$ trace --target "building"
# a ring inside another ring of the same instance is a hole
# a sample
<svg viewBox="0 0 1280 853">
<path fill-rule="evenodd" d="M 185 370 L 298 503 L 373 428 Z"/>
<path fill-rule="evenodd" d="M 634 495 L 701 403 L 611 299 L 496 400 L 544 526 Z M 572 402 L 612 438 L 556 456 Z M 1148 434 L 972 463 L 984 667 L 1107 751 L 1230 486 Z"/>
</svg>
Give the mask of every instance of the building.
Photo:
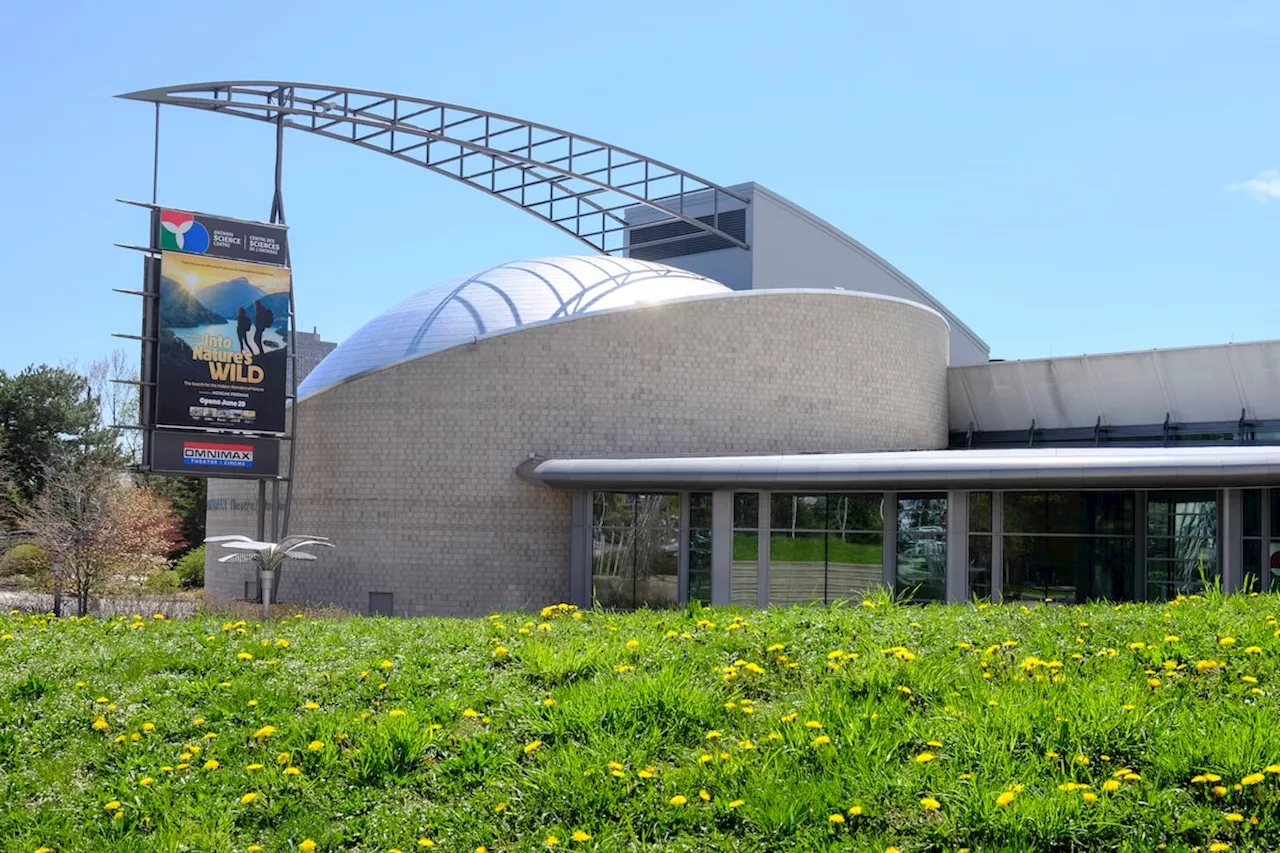
<svg viewBox="0 0 1280 853">
<path fill-rule="evenodd" d="M 280 597 L 393 615 L 474 614 L 566 601 L 615 607 L 674 606 L 690 601 L 757 606 L 856 599 L 881 586 L 918 601 L 1163 600 L 1219 582 L 1226 590 L 1280 591 L 1280 341 L 1007 362 L 991 360 L 983 339 L 917 284 L 860 243 L 802 208 L 756 184 L 721 187 L 627 152 L 569 134 L 548 137 L 496 155 L 487 119 L 482 136 L 454 141 L 494 157 L 481 187 L 569 232 L 601 253 L 508 263 L 424 290 L 375 317 L 315 365 L 300 388 L 291 530 L 332 536 L 338 548 L 282 576 Z M 257 506 L 254 485 L 214 480 L 209 491 L 209 534 L 252 531 Z M 205 582 L 215 596 L 253 596 L 253 574 L 210 557 Z M 575 193 L 578 213 L 557 214 L 556 203 L 530 201 L 535 184 L 570 188 L 577 179 L 598 188 Z M 378 109 L 409 115 L 404 102 L 389 97 L 352 106 L 362 126 L 377 126 Z M 678 193 L 650 193 L 648 180 L 662 169 L 681 179 Z M 646 181 L 621 182 L 612 172 L 643 161 Z M 518 159 L 519 197 L 496 181 Z M 340 124 L 346 107 L 326 93 L 325 120 Z M 574 160 L 607 149 L 610 165 L 587 169 Z M 567 158 L 533 149 L 570 140 Z M 605 190 L 626 196 L 616 207 L 601 202 Z M 294 94 L 295 111 L 313 102 Z"/>
</svg>

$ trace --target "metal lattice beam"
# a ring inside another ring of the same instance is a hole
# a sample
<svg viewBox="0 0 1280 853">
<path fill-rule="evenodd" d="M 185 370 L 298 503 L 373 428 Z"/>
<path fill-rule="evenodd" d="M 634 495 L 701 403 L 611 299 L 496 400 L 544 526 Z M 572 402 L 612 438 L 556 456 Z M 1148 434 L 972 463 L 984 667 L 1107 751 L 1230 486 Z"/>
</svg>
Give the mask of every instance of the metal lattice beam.
<svg viewBox="0 0 1280 853">
<path fill-rule="evenodd" d="M 691 174 L 623 148 L 554 127 L 458 105 L 374 91 L 282 81 L 231 81 L 190 84 L 139 91 L 119 96 L 128 99 L 236 115 L 335 139 L 400 159 L 461 182 L 526 211 L 602 253 L 621 254 L 625 251 L 626 209 L 640 206 L 657 213 L 644 216 L 644 226 L 679 221 L 745 249 L 748 244 L 720 229 L 720 214 L 749 203 L 746 197 Z M 696 193 L 702 217 L 685 214 L 686 198 Z M 709 200 L 712 215 L 704 215 Z"/>
</svg>

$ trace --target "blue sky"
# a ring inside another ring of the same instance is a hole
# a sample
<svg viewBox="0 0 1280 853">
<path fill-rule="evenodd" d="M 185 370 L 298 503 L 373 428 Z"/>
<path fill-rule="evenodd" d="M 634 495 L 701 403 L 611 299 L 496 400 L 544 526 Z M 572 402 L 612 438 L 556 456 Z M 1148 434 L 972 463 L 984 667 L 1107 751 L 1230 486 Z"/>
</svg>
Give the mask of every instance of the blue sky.
<svg viewBox="0 0 1280 853">
<path fill-rule="evenodd" d="M 249 78 L 318 81 L 419 95 L 539 120 L 638 150 L 724 184 L 754 180 L 796 201 L 868 245 L 933 293 L 989 342 L 994 357 L 1015 358 L 1277 338 L 1280 295 L 1280 4 L 1272 2 L 874 3 L 528 3 L 280 4 L 226 0 L 215 4 L 10 4 L 0 34 L 0 89 L 7 113 L 0 139 L 0 250 L 4 271 L 0 369 L 94 358 L 120 345 L 108 333 L 138 328 L 138 304 L 110 290 L 137 286 L 141 258 L 111 244 L 144 240 L 146 215 L 111 200 L 150 197 L 152 113 L 150 106 L 112 99 L 115 93 L 179 82 Z M 301 325 L 338 341 L 395 301 L 433 283 L 505 260 L 580 251 L 577 244 L 531 217 L 441 177 L 347 146 L 294 133 L 286 142 L 285 192 Z M 266 218 L 271 197 L 272 131 L 257 123 L 168 108 L 162 118 L 160 202 L 245 218 Z"/>
</svg>

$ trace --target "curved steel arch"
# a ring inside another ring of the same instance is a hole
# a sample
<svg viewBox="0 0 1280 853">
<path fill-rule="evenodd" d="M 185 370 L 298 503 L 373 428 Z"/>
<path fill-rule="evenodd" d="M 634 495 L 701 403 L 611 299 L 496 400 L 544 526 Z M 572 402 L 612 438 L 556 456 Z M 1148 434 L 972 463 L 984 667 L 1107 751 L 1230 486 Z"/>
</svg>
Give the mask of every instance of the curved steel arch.
<svg viewBox="0 0 1280 853">
<path fill-rule="evenodd" d="M 746 250 L 747 242 L 720 229 L 720 215 L 749 203 L 749 199 L 729 189 L 624 148 L 547 125 L 454 104 L 375 91 L 288 81 L 223 81 L 156 88 L 125 94 L 121 98 L 230 114 L 326 136 L 400 159 L 466 184 L 539 217 L 600 253 L 625 254 L 627 230 L 634 224 L 684 223 L 677 235 L 645 242 L 646 248 L 702 231 Z M 701 211 L 709 206 L 712 214 L 696 217 L 684 212 L 687 197 L 694 196 Z M 624 212 L 637 206 L 653 211 L 636 222 L 628 222 Z"/>
</svg>

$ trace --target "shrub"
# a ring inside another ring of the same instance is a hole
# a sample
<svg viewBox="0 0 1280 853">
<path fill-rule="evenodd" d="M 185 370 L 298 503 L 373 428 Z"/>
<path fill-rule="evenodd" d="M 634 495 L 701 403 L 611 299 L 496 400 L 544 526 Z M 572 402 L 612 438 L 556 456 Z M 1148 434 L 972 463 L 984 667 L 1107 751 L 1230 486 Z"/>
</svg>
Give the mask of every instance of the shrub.
<svg viewBox="0 0 1280 853">
<path fill-rule="evenodd" d="M 175 563 L 174 567 L 183 588 L 202 588 L 204 584 L 205 554 L 205 546 L 201 544 L 180 557 Z"/>
<path fill-rule="evenodd" d="M 150 574 L 144 583 L 144 588 L 149 591 L 157 592 L 176 591 L 181 587 L 181 581 L 179 573 L 174 570 L 165 570 Z"/>
<path fill-rule="evenodd" d="M 45 577 L 51 569 L 51 561 L 47 552 L 38 546 L 28 543 L 13 546 L 0 560 L 0 572 L 20 576 L 29 580 L 38 581 Z"/>
</svg>

